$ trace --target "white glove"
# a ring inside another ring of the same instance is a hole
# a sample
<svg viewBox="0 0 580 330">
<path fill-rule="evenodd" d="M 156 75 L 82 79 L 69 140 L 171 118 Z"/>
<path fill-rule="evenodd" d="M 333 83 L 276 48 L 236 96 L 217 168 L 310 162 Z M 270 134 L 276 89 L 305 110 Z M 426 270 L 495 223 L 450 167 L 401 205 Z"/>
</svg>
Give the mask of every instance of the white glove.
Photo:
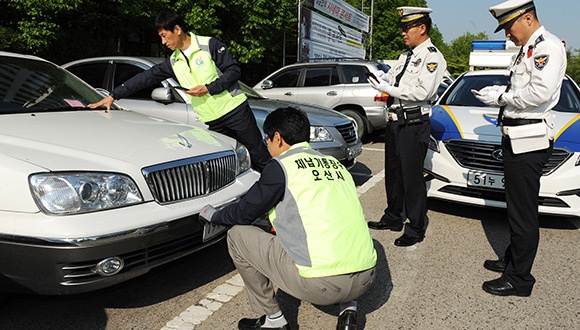
<svg viewBox="0 0 580 330">
<path fill-rule="evenodd" d="M 210 205 L 207 205 L 203 207 L 199 214 L 199 218 L 207 222 L 211 223 L 211 219 L 213 215 L 213 214 L 217 212 L 217 210 Z"/>
<path fill-rule="evenodd" d="M 474 94 L 477 99 L 483 103 L 490 106 L 498 106 L 502 105 L 499 100 L 500 96 L 505 92 L 506 86 L 495 85 L 493 86 L 488 86 L 483 88 Z"/>
<path fill-rule="evenodd" d="M 375 79 L 369 77 L 369 79 L 368 79 L 371 86 L 377 90 L 390 94 L 392 87 L 389 83 L 383 80 L 379 81 L 381 82 L 375 80 Z"/>
<path fill-rule="evenodd" d="M 487 86 L 481 89 L 480 92 L 487 91 L 497 91 L 501 93 L 504 93 L 507 87 L 508 86 L 502 85 L 493 85 L 491 86 Z"/>
<path fill-rule="evenodd" d="M 388 74 L 381 70 L 377 70 L 372 73 L 376 76 L 376 77 L 385 82 L 388 82 Z M 380 80 L 379 82 L 381 82 Z"/>
</svg>

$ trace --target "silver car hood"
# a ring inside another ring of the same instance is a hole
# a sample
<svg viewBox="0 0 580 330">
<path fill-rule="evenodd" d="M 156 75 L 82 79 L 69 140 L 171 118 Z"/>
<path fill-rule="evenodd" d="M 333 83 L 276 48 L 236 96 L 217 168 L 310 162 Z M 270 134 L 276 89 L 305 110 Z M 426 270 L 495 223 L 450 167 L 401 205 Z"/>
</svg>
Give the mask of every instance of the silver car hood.
<svg viewBox="0 0 580 330">
<path fill-rule="evenodd" d="M 269 113 L 280 107 L 299 106 L 301 110 L 307 113 L 311 125 L 318 126 L 327 126 L 331 125 L 334 126 L 342 124 L 349 124 L 349 119 L 340 113 L 330 109 L 304 103 L 293 102 L 291 103 L 274 99 L 264 98 L 260 99 L 256 98 L 248 98 L 248 102 L 253 110 L 260 110 Z"/>
</svg>

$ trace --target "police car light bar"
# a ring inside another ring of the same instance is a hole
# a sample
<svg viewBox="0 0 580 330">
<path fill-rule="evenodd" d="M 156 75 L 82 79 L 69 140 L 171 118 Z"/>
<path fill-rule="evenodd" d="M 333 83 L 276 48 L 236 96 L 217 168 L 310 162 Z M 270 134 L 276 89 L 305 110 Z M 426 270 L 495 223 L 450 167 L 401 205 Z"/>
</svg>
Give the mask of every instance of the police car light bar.
<svg viewBox="0 0 580 330">
<path fill-rule="evenodd" d="M 484 51 L 505 50 L 506 48 L 506 40 L 475 40 L 471 42 L 472 51 Z"/>
<path fill-rule="evenodd" d="M 474 70 L 476 68 L 507 68 L 513 60 L 519 49 L 514 43 L 506 39 L 504 40 L 473 40 L 471 44 L 472 48 L 469 60 L 470 70 Z"/>
</svg>

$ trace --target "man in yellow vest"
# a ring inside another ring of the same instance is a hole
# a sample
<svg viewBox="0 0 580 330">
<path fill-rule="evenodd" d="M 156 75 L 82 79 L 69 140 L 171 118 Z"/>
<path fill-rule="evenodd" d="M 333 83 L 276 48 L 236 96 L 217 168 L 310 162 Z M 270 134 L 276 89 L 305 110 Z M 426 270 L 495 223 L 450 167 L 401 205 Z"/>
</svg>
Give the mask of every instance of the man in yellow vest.
<svg viewBox="0 0 580 330">
<path fill-rule="evenodd" d="M 114 89 L 111 94 L 99 102 L 88 105 L 92 108 L 104 106 L 109 110 L 115 99 L 125 97 L 144 88 L 155 85 L 168 78 L 176 78 L 182 87 L 187 88 L 186 92 L 193 108 L 201 121 L 208 125 L 211 130 L 230 136 L 246 146 L 249 150 L 253 167 L 260 172 L 270 158 L 267 150 L 261 139 L 261 134 L 246 97 L 238 83 L 241 73 L 241 69 L 224 44 L 215 38 L 199 36 L 188 32 L 186 23 L 181 16 L 174 12 L 164 12 L 157 17 L 155 23 L 163 44 L 174 51 L 171 57 L 147 70 L 141 72 Z"/>
<path fill-rule="evenodd" d="M 309 122 L 305 113 L 292 107 L 280 108 L 269 114 L 264 123 L 265 140 L 272 159 L 265 167 L 260 178 L 240 201 L 218 211 L 208 205 L 200 213 L 201 218 L 215 224 L 234 226 L 228 231 L 228 245 L 231 257 L 244 281 L 252 309 L 263 317 L 255 319 L 241 319 L 238 324 L 238 329 L 290 329 L 275 298 L 274 286 L 301 300 L 320 305 L 341 304 L 337 329 L 352 330 L 357 328 L 356 299 L 368 290 L 375 278 L 375 266 L 377 257 L 352 177 L 343 165 L 333 157 L 320 154 L 309 146 Z M 249 224 L 266 213 L 276 235 Z"/>
</svg>

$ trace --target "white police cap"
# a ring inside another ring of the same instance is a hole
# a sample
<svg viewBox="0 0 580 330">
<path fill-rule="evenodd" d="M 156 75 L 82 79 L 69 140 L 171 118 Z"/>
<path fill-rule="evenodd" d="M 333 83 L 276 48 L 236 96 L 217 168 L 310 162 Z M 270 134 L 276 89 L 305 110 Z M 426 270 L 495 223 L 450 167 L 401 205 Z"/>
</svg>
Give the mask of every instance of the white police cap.
<svg viewBox="0 0 580 330">
<path fill-rule="evenodd" d="M 535 9 L 535 6 L 533 0 L 510 0 L 489 8 L 489 10 L 494 17 L 498 20 L 498 26 L 494 32 L 497 32 L 503 29 L 508 28 L 514 23 L 516 19 L 525 13 Z"/>
<path fill-rule="evenodd" d="M 423 18 L 427 18 L 433 10 L 429 8 L 419 7 L 397 7 L 397 11 L 401 18 L 400 19 L 399 26 L 403 27 L 413 23 Z"/>
</svg>

